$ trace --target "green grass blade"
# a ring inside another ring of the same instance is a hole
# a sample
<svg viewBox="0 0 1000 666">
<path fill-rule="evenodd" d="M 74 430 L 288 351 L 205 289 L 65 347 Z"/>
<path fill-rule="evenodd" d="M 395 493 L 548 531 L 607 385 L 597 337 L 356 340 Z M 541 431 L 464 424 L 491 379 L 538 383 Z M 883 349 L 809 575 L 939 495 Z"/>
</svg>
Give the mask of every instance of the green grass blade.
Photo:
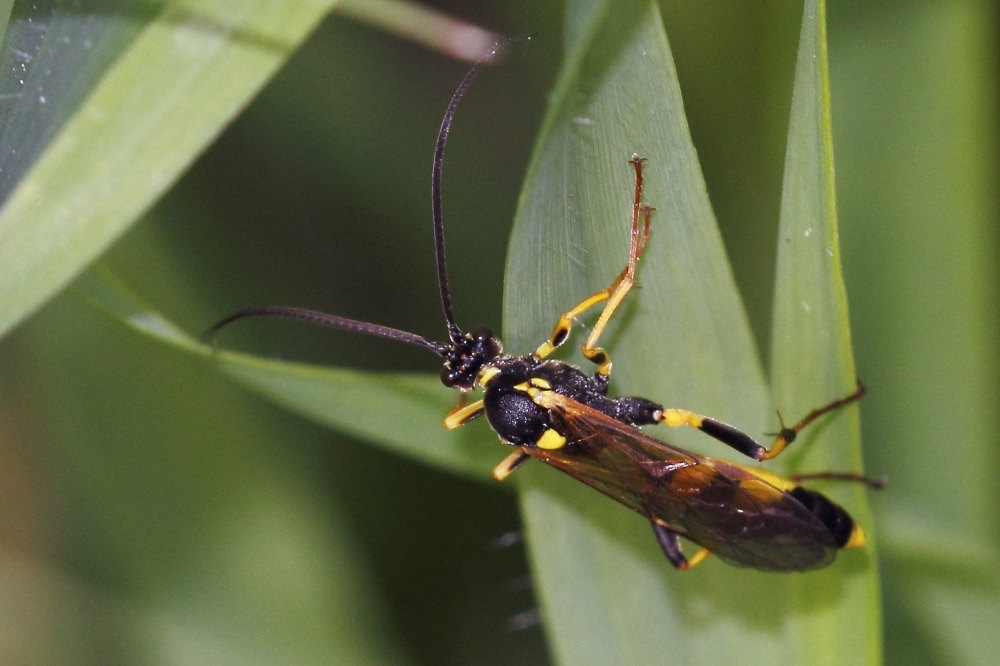
<svg viewBox="0 0 1000 666">
<path fill-rule="evenodd" d="M 779 234 L 771 356 L 774 401 L 788 418 L 795 418 L 854 390 L 855 378 L 846 296 L 841 269 L 836 215 L 829 87 L 826 51 L 824 0 L 807 1 L 801 33 L 787 148 Z M 873 547 L 869 545 L 860 552 L 845 555 L 839 565 L 792 581 L 794 612 L 792 620 L 798 643 L 798 661 L 824 656 L 834 662 L 878 663 L 882 653 L 880 591 Z M 781 468 L 802 472 L 826 470 L 857 471 L 861 469 L 858 406 L 849 406 L 834 418 L 805 430 L 805 435 L 786 455 Z M 867 530 L 872 523 L 863 486 L 842 484 L 821 488 L 846 507 Z"/>
<path fill-rule="evenodd" d="M 50 113 L 67 115 L 66 123 L 8 197 L 0 217 L 0 334 L 15 325 L 53 295 L 114 241 L 157 199 L 176 177 L 263 84 L 334 3 L 324 0 L 281 2 L 235 0 L 184 2 L 167 3 L 111 63 L 82 103 L 74 109 L 45 109 Z M 142 11 L 119 8 L 129 18 L 145 20 Z M 48 102 L 41 95 L 34 100 L 42 109 Z M 73 71 L 72 59 L 58 62 Z M 8 126 L 4 133 L 17 133 L 21 128 Z M 95 21 L 121 19 L 119 13 Z M 27 124 L 33 114 L 20 114 Z"/>
<path fill-rule="evenodd" d="M 766 430 L 769 401 L 758 359 L 715 225 L 688 130 L 661 19 L 653 4 L 638 2 L 571 7 L 572 41 L 528 181 L 511 248 L 506 301 L 507 338 L 513 349 L 530 348 L 546 335 L 554 316 L 586 294 L 605 286 L 625 263 L 632 180 L 627 161 L 633 150 L 648 158 L 646 199 L 656 207 L 653 235 L 639 273 L 640 286 L 606 340 L 615 361 L 613 392 L 645 395 L 670 404 L 721 415 L 754 433 Z M 546 624 L 557 660 L 566 663 L 656 663 L 668 658 L 679 661 L 765 660 L 793 654 L 792 640 L 783 635 L 783 608 L 789 607 L 785 578 L 737 570 L 713 561 L 687 574 L 677 574 L 664 560 L 645 521 L 578 484 L 537 466 L 517 472 L 525 489 L 524 511 Z M 713 449 L 695 433 L 660 433 L 697 450 Z"/>
<path fill-rule="evenodd" d="M 645 4 L 582 7 L 569 32 L 575 36 L 533 167 L 512 246 L 507 294 L 507 339 L 520 349 L 545 336 L 552 315 L 603 285 L 620 269 L 625 249 L 630 182 L 625 160 L 633 149 L 649 159 L 647 200 L 656 207 L 654 234 L 638 279 L 642 287 L 609 337 L 616 368 L 614 387 L 721 416 L 755 433 L 775 428 L 768 415 L 770 403 L 740 303 L 717 235 L 685 123 L 673 68 L 658 14 Z M 811 600 L 810 585 L 819 575 L 838 582 L 845 577 L 844 563 L 825 574 L 785 577 L 737 571 L 715 562 L 687 574 L 676 574 L 663 560 L 645 523 L 583 488 L 543 470 L 525 471 L 524 513 L 538 577 L 545 616 L 558 660 L 568 663 L 652 663 L 667 654 L 678 660 L 829 658 L 828 644 L 806 647 L 828 621 L 830 598 Z M 800 62 L 810 63 L 823 55 L 814 11 L 803 30 L 812 31 L 800 50 Z M 825 117 L 826 105 L 808 95 L 818 81 L 796 83 L 803 110 Z M 878 653 L 878 618 L 868 613 L 858 620 L 876 632 L 859 642 L 865 657 Z M 829 192 L 823 181 L 809 190 L 815 200 Z M 846 564 L 849 581 L 865 563 Z M 857 601 L 849 596 L 840 608 L 851 614 Z M 682 433 L 669 433 L 671 441 L 692 441 Z M 826 161 L 811 166 L 826 172 Z M 802 631 L 786 632 L 790 622 Z"/>
</svg>

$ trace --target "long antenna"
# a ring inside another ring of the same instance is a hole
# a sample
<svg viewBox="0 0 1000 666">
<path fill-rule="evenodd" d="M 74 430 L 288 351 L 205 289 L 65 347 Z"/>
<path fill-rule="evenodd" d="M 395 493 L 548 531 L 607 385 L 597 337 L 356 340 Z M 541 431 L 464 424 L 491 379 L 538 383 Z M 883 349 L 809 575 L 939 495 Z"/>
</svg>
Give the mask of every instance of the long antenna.
<svg viewBox="0 0 1000 666">
<path fill-rule="evenodd" d="M 206 333 L 211 334 L 238 319 L 257 316 L 281 316 L 301 319 L 329 327 L 351 331 L 417 345 L 426 348 L 443 357 L 450 351 L 451 347 L 442 343 L 433 342 L 419 335 L 390 327 L 346 318 L 301 308 L 282 306 L 267 306 L 250 308 L 236 312 L 213 325 Z"/>
<path fill-rule="evenodd" d="M 281 306 L 254 307 L 239 311 L 214 324 L 205 334 L 212 334 L 236 320 L 248 317 L 265 316 L 280 316 L 302 319 L 332 328 L 356 332 L 424 347 L 445 358 L 454 353 L 458 346 L 465 350 L 469 340 L 455 322 L 447 276 L 441 195 L 443 155 L 456 110 L 467 89 L 481 68 L 493 60 L 500 49 L 512 40 L 506 39 L 496 42 L 467 73 L 452 96 L 438 132 L 432 170 L 432 211 L 440 295 L 450 339 L 450 345 L 429 340 L 419 335 L 398 329 L 301 308 Z"/>
<path fill-rule="evenodd" d="M 482 67 L 493 60 L 500 48 L 509 43 L 510 39 L 497 42 L 466 74 L 453 94 L 441 123 L 437 137 L 432 166 L 432 213 L 440 297 L 451 341 L 456 344 L 463 338 L 464 334 L 455 322 L 450 291 L 448 283 L 442 207 L 442 172 L 444 152 L 456 110 L 467 89 Z"/>
</svg>

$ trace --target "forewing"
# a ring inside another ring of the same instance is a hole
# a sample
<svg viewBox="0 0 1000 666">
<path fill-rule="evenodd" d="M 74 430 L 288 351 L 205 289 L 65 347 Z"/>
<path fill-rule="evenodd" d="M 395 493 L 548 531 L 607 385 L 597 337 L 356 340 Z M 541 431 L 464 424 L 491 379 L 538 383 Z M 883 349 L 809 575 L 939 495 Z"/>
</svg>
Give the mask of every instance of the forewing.
<svg viewBox="0 0 1000 666">
<path fill-rule="evenodd" d="M 547 394 L 546 405 L 552 412 L 556 429 L 570 441 L 559 449 L 524 448 L 525 452 L 567 473 L 643 515 L 658 519 L 695 543 L 705 547 L 732 564 L 767 570 L 802 570 L 824 566 L 833 559 L 836 547 L 829 531 L 812 513 L 788 494 L 742 466 L 694 454 L 661 441 L 640 430 L 560 394 Z"/>
<path fill-rule="evenodd" d="M 558 449 L 550 450 L 534 447 L 522 449 L 528 454 L 571 475 L 643 515 L 651 515 L 647 508 L 647 497 L 662 485 L 661 480 L 667 478 L 679 468 L 690 468 L 698 465 L 700 457 L 646 435 L 641 430 L 627 425 L 560 394 L 553 394 L 552 411 L 557 431 L 567 437 L 570 443 Z"/>
<path fill-rule="evenodd" d="M 700 471 L 713 470 L 710 483 L 704 474 L 694 483 L 688 483 L 686 468 L 672 480 L 677 493 L 689 489 L 684 513 L 680 520 L 682 531 L 689 538 L 732 564 L 773 571 L 803 570 L 821 567 L 831 562 L 835 555 L 836 545 L 830 532 L 817 517 L 790 495 L 754 474 L 752 470 L 724 461 L 706 458 L 701 460 Z"/>
</svg>

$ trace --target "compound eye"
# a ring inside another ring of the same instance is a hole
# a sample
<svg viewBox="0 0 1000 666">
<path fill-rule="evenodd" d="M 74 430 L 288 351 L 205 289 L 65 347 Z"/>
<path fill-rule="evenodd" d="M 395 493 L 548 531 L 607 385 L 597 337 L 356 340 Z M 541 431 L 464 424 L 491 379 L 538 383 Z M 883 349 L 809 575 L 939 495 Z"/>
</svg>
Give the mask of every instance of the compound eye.
<svg viewBox="0 0 1000 666">
<path fill-rule="evenodd" d="M 484 342 L 493 338 L 492 332 L 489 328 L 481 327 L 482 328 L 475 329 L 472 333 L 473 339 L 477 342 Z"/>
<path fill-rule="evenodd" d="M 441 382 L 448 388 L 452 388 L 457 380 L 457 373 L 451 368 L 447 366 L 441 369 L 440 378 Z"/>
</svg>

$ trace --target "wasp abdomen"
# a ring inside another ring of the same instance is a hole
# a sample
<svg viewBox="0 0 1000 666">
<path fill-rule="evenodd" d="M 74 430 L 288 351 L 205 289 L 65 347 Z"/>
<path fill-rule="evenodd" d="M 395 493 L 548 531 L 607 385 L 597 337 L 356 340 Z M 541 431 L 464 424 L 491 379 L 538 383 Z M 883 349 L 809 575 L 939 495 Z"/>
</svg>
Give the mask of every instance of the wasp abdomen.
<svg viewBox="0 0 1000 666">
<path fill-rule="evenodd" d="M 824 496 L 817 492 L 798 486 L 789 491 L 790 495 L 798 501 L 817 517 L 830 532 L 838 548 L 857 547 L 861 543 L 855 543 L 859 538 L 863 540 L 863 536 L 853 519 L 849 516 L 845 510 Z"/>
</svg>

